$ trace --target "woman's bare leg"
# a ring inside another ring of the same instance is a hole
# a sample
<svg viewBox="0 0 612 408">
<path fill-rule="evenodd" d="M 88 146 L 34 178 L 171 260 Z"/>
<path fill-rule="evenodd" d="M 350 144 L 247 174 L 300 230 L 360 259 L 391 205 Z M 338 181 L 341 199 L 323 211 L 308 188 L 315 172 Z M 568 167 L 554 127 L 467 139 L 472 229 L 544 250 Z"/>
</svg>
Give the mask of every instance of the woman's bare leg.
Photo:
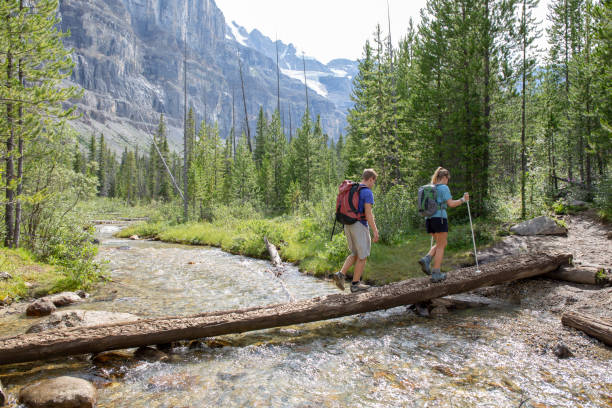
<svg viewBox="0 0 612 408">
<path fill-rule="evenodd" d="M 447 240 L 448 232 L 442 232 L 433 234 L 436 245 L 431 249 L 435 248 L 433 260 L 433 268 L 438 270 L 441 266 L 444 254 L 444 251 L 447 244 Z"/>
</svg>

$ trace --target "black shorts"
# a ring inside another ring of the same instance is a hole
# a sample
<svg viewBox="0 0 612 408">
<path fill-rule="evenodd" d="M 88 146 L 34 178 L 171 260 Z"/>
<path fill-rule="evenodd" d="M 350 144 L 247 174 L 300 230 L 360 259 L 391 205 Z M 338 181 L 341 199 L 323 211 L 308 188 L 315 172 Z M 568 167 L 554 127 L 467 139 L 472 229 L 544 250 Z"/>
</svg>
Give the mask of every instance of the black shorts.
<svg viewBox="0 0 612 408">
<path fill-rule="evenodd" d="M 427 233 L 432 234 L 430 233 L 435 233 L 448 232 L 448 219 L 439 217 L 434 217 L 426 219 L 426 225 Z"/>
</svg>

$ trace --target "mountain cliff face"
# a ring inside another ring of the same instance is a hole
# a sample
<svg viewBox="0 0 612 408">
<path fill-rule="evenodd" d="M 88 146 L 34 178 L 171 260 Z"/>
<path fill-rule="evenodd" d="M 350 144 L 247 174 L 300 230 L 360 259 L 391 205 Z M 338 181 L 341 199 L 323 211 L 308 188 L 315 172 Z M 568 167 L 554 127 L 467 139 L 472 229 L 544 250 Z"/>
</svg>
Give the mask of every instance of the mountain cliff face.
<svg viewBox="0 0 612 408">
<path fill-rule="evenodd" d="M 271 115 L 277 105 L 276 49 L 274 42 L 257 32 L 246 35 L 248 43 L 233 35 L 241 29 L 227 25 L 223 15 L 212 0 L 60 0 L 61 29 L 72 33 L 65 41 L 65 45 L 74 49 L 75 68 L 70 81 L 84 87 L 85 93 L 81 100 L 75 101 L 83 115 L 73 126 L 83 135 L 103 133 L 112 146 L 118 149 L 126 145 L 133 147 L 146 145 L 162 113 L 166 116 L 171 144 L 180 149 L 184 111 L 183 92 L 183 37 L 187 39 L 187 72 L 188 104 L 194 107 L 197 120 L 218 121 L 222 137 L 227 135 L 232 125 L 232 110 L 237 130 L 245 129 L 238 56 L 242 59 L 248 115 L 253 130 L 260 105 Z M 334 137 L 345 127 L 346 108 L 350 105 L 350 78 L 355 72 L 343 68 L 355 66 L 351 61 L 339 62 L 333 61 L 327 66 L 307 58 L 306 63 L 310 110 L 320 115 L 324 130 Z M 303 81 L 303 66 L 292 45 L 278 44 L 285 52 L 281 65 L 281 112 L 289 132 L 289 109 L 292 116 L 292 129 L 296 128 L 306 105 Z"/>
</svg>

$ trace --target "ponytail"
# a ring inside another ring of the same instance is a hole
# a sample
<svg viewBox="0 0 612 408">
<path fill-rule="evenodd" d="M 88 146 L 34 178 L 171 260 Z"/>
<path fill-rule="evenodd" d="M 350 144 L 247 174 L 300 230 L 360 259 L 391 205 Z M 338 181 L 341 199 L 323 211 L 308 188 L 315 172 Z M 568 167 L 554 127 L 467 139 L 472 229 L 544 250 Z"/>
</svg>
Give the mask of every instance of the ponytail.
<svg viewBox="0 0 612 408">
<path fill-rule="evenodd" d="M 450 176 L 450 172 L 446 169 L 442 167 L 438 167 L 432 176 L 431 180 L 431 184 L 437 184 L 442 178 Z"/>
</svg>

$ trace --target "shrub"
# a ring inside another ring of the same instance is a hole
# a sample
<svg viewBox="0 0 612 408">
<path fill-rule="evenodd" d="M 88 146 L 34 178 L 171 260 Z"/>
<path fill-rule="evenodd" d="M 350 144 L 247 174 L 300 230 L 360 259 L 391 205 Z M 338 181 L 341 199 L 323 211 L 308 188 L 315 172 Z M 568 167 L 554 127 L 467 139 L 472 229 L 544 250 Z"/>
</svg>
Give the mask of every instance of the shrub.
<svg viewBox="0 0 612 408">
<path fill-rule="evenodd" d="M 385 243 L 390 243 L 398 241 L 407 233 L 422 222 L 422 218 L 418 213 L 413 192 L 408 187 L 397 185 L 384 194 L 379 194 L 375 199 L 375 216 L 380 236 L 381 241 Z"/>
</svg>

